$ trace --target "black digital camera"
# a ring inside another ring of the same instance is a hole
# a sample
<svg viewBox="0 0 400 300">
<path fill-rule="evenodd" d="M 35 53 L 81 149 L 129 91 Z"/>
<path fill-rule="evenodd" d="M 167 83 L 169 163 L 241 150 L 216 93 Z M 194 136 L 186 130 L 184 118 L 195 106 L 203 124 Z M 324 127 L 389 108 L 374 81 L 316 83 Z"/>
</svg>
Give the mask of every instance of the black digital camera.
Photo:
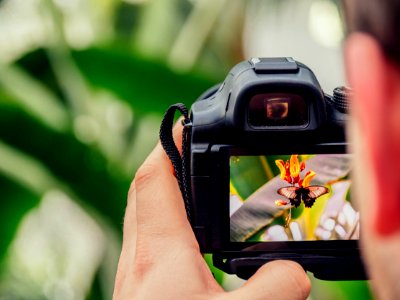
<svg viewBox="0 0 400 300">
<path fill-rule="evenodd" d="M 352 155 L 346 152 L 345 125 L 348 118 L 345 87 L 336 89 L 333 96 L 324 94 L 313 72 L 306 66 L 290 58 L 255 58 L 238 64 L 229 73 L 223 83 L 207 91 L 193 104 L 185 122 L 187 144 L 183 150 L 183 166 L 178 171 L 184 184 L 180 186 L 187 201 L 186 206 L 194 232 L 203 252 L 212 253 L 214 265 L 226 272 L 247 279 L 260 267 L 267 262 L 279 259 L 289 259 L 299 263 L 317 278 L 331 280 L 366 279 L 358 244 L 360 233 L 360 216 L 351 200 L 351 181 Z"/>
</svg>

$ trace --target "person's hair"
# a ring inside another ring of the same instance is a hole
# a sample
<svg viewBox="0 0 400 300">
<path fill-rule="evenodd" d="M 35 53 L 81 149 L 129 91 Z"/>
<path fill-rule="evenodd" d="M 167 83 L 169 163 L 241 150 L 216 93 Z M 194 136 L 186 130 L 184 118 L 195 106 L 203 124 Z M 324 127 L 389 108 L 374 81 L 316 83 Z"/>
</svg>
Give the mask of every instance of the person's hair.
<svg viewBox="0 0 400 300">
<path fill-rule="evenodd" d="M 343 0 L 344 4 L 347 25 L 349 33 L 358 31 L 369 34 L 375 38 L 380 44 L 387 57 L 395 61 L 400 65 L 400 0 Z"/>
</svg>

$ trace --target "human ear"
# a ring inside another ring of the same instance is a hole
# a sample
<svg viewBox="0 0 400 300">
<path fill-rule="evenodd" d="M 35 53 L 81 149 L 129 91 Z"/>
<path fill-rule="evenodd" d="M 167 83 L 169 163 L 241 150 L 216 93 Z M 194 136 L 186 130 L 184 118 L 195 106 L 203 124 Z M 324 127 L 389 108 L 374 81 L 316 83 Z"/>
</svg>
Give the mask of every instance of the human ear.
<svg viewBox="0 0 400 300">
<path fill-rule="evenodd" d="M 400 219 L 399 215 L 400 209 L 400 67 L 386 58 L 376 40 L 366 34 L 354 33 L 347 39 L 345 51 L 347 76 L 350 85 L 354 90 L 354 95 L 352 99 L 352 117 L 358 128 L 358 132 L 362 134 L 363 148 L 356 154 L 369 161 L 364 163 L 357 158 L 356 163 L 363 163 L 371 168 L 363 170 L 366 178 L 370 178 L 363 184 L 372 186 L 370 195 L 363 195 L 370 199 L 363 204 L 364 199 L 358 199 L 359 206 L 370 206 L 365 208 L 364 220 L 377 235 L 388 236 L 400 231 Z"/>
</svg>

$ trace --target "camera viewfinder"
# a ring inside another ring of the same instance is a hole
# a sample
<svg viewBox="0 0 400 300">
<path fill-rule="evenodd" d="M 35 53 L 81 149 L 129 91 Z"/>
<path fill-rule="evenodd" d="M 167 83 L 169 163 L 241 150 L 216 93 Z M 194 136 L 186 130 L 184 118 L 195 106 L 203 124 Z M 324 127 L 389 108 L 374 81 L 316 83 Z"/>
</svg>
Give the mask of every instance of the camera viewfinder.
<svg viewBox="0 0 400 300">
<path fill-rule="evenodd" d="M 248 118 L 249 124 L 253 127 L 262 127 L 285 126 L 303 126 L 308 124 L 308 111 L 305 99 L 298 94 L 269 93 L 267 94 L 258 94 L 252 97 L 249 104 L 249 109 Z"/>
</svg>

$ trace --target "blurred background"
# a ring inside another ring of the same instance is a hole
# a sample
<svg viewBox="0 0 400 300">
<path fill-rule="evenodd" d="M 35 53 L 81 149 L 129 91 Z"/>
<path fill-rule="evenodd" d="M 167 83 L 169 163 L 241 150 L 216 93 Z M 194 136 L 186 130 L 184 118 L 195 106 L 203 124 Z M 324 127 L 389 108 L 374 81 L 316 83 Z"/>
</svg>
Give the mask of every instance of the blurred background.
<svg viewBox="0 0 400 300">
<path fill-rule="evenodd" d="M 326 93 L 344 83 L 341 45 L 344 34 L 343 19 L 339 1 L 334 0 L 68 0 L 0 0 L 0 299 L 111 299 L 121 243 L 121 230 L 128 188 L 135 171 L 156 143 L 162 114 L 171 103 L 182 102 L 190 105 L 204 90 L 222 80 L 230 68 L 239 61 L 257 56 L 291 56 L 312 68 Z M 310 299 L 370 299 L 367 282 L 328 282 L 315 280 L 310 276 L 314 282 Z M 241 285 L 241 280 L 213 269 L 218 280 L 227 291 Z"/>
</svg>

